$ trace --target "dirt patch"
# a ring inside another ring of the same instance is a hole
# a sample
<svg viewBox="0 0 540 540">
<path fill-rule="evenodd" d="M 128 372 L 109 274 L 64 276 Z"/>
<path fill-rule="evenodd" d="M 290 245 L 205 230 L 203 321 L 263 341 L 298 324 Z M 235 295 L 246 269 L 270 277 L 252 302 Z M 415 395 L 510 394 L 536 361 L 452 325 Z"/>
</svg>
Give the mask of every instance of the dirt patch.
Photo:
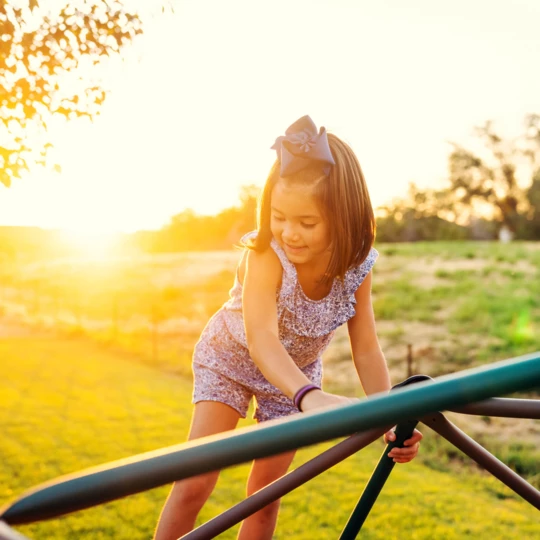
<svg viewBox="0 0 540 540">
<path fill-rule="evenodd" d="M 413 280 L 412 284 L 416 287 L 429 290 L 438 287 L 447 287 L 451 282 L 448 280 L 441 278 L 428 274 L 420 274 Z"/>
<path fill-rule="evenodd" d="M 417 373 L 421 371 L 428 374 L 434 371 L 431 366 L 436 362 L 438 348 L 455 346 L 449 338 L 443 325 L 431 325 L 418 322 L 397 323 L 389 321 L 378 321 L 377 326 L 380 343 L 388 364 L 392 380 L 395 384 L 407 377 L 407 357 L 408 351 L 407 344 L 411 342 L 415 369 Z M 335 391 L 341 391 L 349 395 L 357 395 L 360 384 L 352 358 L 347 330 L 347 326 L 343 325 L 337 331 L 328 349 L 323 356 L 325 371 L 325 382 Z"/>
<path fill-rule="evenodd" d="M 435 377 L 448 373 L 459 371 L 474 366 L 474 352 L 489 345 L 501 343 L 499 339 L 492 336 L 482 336 L 474 334 L 452 335 L 447 331 L 445 324 L 431 324 L 414 321 L 377 321 L 379 341 L 387 362 L 393 383 L 396 383 L 408 377 L 408 345 L 411 345 L 413 373 L 420 373 Z M 348 395 L 358 389 L 358 376 L 351 358 L 350 347 L 346 324 L 338 329 L 328 349 L 323 356 L 325 368 L 325 380 L 333 390 L 346 392 Z"/>
<path fill-rule="evenodd" d="M 489 260 L 483 259 L 456 259 L 448 260 L 435 258 L 433 259 L 418 259 L 415 263 L 415 269 L 419 272 L 427 274 L 432 274 L 438 270 L 443 269 L 450 271 L 477 271 L 483 269 L 491 264 Z"/>
<path fill-rule="evenodd" d="M 461 429 L 474 439 L 487 441 L 494 440 L 502 442 L 518 441 L 522 444 L 528 444 L 537 446 L 540 435 L 540 423 L 533 420 L 512 418 L 482 417 L 448 412 L 444 414 Z M 489 450 L 489 443 L 485 443 L 488 450 Z"/>
<path fill-rule="evenodd" d="M 500 272 L 522 273 L 528 276 L 534 276 L 540 270 L 528 260 L 519 260 L 514 263 L 489 259 L 454 259 L 450 260 L 439 258 L 412 259 L 403 257 L 398 260 L 394 259 L 390 262 L 382 261 L 377 267 L 375 277 L 377 284 L 404 279 L 405 275 L 410 274 L 413 286 L 424 289 L 430 289 L 440 286 L 451 286 L 452 281 L 436 275 L 439 271 L 443 270 L 449 273 L 462 271 L 476 273 L 481 277 L 481 272 L 488 268 L 494 269 L 489 276 L 489 281 L 500 286 L 508 283 L 509 278 L 500 274 Z"/>
<path fill-rule="evenodd" d="M 419 259 L 414 262 L 414 270 L 425 275 L 432 275 L 439 270 L 446 270 L 450 272 L 465 271 L 477 272 L 483 270 L 488 267 L 495 267 L 498 271 L 505 270 L 515 272 L 522 272 L 526 274 L 537 274 L 538 268 L 529 261 L 521 259 L 515 262 L 498 261 L 493 259 L 456 259 L 448 260 L 434 258 L 436 259 Z"/>
</svg>

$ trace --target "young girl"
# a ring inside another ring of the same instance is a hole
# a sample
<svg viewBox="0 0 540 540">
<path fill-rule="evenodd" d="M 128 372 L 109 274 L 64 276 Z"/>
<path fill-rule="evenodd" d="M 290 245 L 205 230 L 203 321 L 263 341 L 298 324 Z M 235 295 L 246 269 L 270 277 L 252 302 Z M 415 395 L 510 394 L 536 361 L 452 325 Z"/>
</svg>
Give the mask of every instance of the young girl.
<svg viewBox="0 0 540 540">
<path fill-rule="evenodd" d="M 310 117 L 304 116 L 289 127 L 284 136 L 278 137 L 273 147 L 277 152 L 277 159 L 269 174 L 260 202 L 257 231 L 242 238 L 245 248 L 228 302 L 214 315 L 204 330 L 194 352 L 194 409 L 189 440 L 234 429 L 240 417 L 245 417 L 251 397 L 256 401 L 255 419 L 260 422 L 314 409 L 346 403 L 351 399 L 321 391 L 322 368 L 320 356 L 329 343 L 336 328 L 347 322 L 354 363 L 366 395 L 388 391 L 391 387 L 388 369 L 377 339 L 371 301 L 371 271 L 378 254 L 372 246 L 375 234 L 375 221 L 365 181 L 358 160 L 348 145 L 322 128 L 318 133 Z M 213 490 L 219 473 L 214 472 L 176 482 L 163 510 L 155 536 L 156 540 L 175 540 L 193 529 L 198 513 Z M 254 461 L 246 490 L 250 495 L 285 474 L 295 453 L 288 453 Z M 276 501 L 245 520 L 238 535 L 241 540 L 272 539 L 280 503 Z M 403 448 L 394 448 L 389 454 L 397 463 L 409 462 L 417 453 L 421 434 L 416 431 Z M 384 435 L 387 441 L 394 440 L 393 431 Z"/>
</svg>

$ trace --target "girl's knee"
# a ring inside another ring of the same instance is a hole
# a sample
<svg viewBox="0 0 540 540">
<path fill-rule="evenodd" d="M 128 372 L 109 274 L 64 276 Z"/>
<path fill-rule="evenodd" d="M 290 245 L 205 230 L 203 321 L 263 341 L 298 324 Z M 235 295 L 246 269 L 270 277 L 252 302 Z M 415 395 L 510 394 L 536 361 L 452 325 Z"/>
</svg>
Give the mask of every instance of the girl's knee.
<svg viewBox="0 0 540 540">
<path fill-rule="evenodd" d="M 249 496 L 264 488 L 268 485 L 279 479 L 283 475 L 278 471 L 258 471 L 258 475 L 254 470 L 255 474 L 252 473 L 247 484 L 247 495 Z"/>
<path fill-rule="evenodd" d="M 174 483 L 170 496 L 171 501 L 175 507 L 186 509 L 193 507 L 202 507 L 210 495 L 215 485 L 217 479 L 215 475 L 210 476 L 206 475 L 202 475 L 179 481 Z"/>
</svg>

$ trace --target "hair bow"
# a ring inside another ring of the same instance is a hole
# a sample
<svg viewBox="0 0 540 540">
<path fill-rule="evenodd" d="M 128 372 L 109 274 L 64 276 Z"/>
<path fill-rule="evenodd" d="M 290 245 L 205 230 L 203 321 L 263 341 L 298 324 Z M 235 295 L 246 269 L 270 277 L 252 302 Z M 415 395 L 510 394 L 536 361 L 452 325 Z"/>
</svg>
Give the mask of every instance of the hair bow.
<svg viewBox="0 0 540 540">
<path fill-rule="evenodd" d="M 323 169 L 328 176 L 330 170 L 330 166 L 335 164 L 329 145 L 325 128 L 321 127 L 318 133 L 315 125 L 311 118 L 306 115 L 295 122 L 286 130 L 285 135 L 277 138 L 274 144 L 271 148 L 276 150 L 277 156 L 281 163 L 280 176 L 283 177 L 293 174 L 305 168 L 314 161 L 328 164 Z"/>
</svg>

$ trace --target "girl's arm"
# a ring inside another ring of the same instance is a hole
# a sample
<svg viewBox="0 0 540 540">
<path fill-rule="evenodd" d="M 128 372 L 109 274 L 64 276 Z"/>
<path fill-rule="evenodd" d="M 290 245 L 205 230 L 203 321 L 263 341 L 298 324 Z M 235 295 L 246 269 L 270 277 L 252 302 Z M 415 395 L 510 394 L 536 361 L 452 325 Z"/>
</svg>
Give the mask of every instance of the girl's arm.
<svg viewBox="0 0 540 540">
<path fill-rule="evenodd" d="M 277 256 L 270 248 L 261 253 L 250 250 L 247 255 L 245 273 L 243 280 L 243 313 L 246 336 L 249 352 L 251 357 L 267 380 L 291 399 L 299 388 L 310 383 L 309 379 L 301 372 L 280 342 L 277 315 L 276 292 L 282 278 L 282 268 Z"/>
<path fill-rule="evenodd" d="M 276 296 L 276 291 L 282 279 L 282 268 L 277 256 L 270 248 L 261 253 L 250 250 L 247 255 L 245 268 L 240 268 L 239 276 L 243 284 L 243 312 L 248 348 L 251 357 L 267 380 L 291 399 L 300 388 L 311 383 L 307 376 L 301 371 L 289 355 L 279 339 Z M 350 401 L 346 398 L 316 390 L 308 393 L 302 401 L 302 410 L 304 411 Z"/>
<path fill-rule="evenodd" d="M 354 364 L 358 373 L 361 383 L 366 395 L 389 391 L 391 387 L 390 378 L 386 362 L 377 338 L 371 295 L 372 272 L 370 272 L 355 293 L 356 304 L 355 309 L 356 315 L 348 321 L 348 327 Z M 418 453 L 419 443 L 423 435 L 415 429 L 412 437 L 404 442 L 404 448 L 395 447 L 389 452 L 388 456 L 398 463 L 406 463 L 412 460 Z M 385 442 L 395 441 L 395 433 L 391 430 L 385 434 Z"/>
<path fill-rule="evenodd" d="M 377 337 L 371 295 L 372 272 L 369 273 L 355 293 L 356 304 L 355 308 L 356 314 L 348 322 L 348 328 L 353 360 L 363 388 L 367 395 L 391 390 L 391 382 L 386 362 Z"/>
</svg>

